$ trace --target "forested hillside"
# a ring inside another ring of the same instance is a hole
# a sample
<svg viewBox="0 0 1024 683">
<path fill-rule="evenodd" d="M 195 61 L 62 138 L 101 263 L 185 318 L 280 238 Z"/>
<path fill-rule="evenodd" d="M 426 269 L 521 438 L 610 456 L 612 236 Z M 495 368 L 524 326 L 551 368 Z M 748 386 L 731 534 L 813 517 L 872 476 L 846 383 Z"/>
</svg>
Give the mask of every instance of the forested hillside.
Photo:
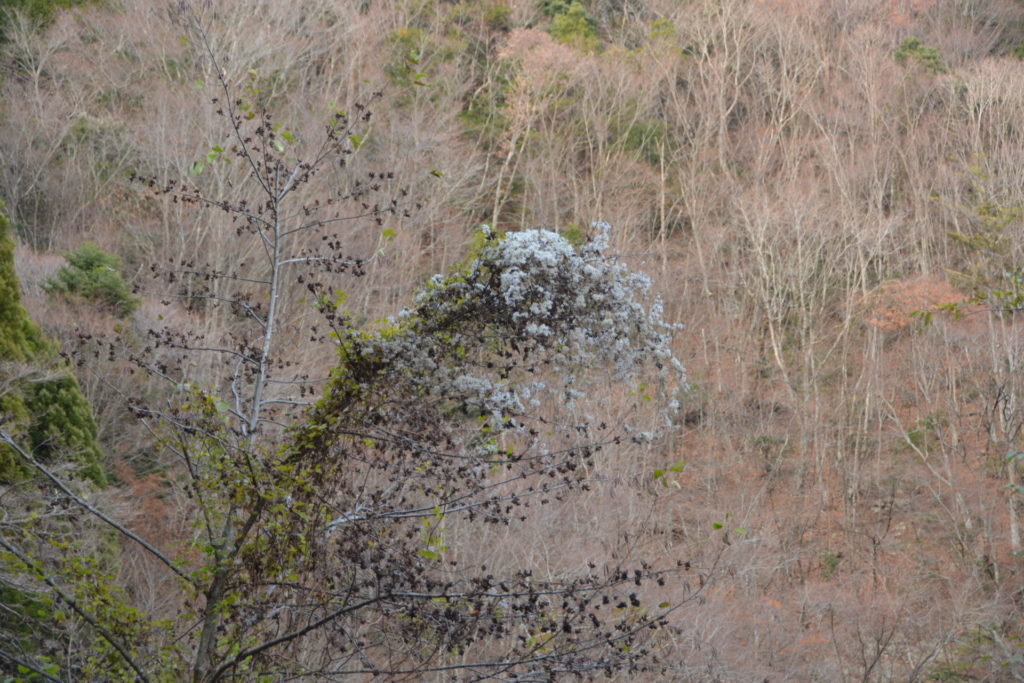
<svg viewBox="0 0 1024 683">
<path fill-rule="evenodd" d="M 0 672 L 17 680 L 282 679 L 545 680 L 576 675 L 625 680 L 1024 681 L 1024 25 L 1019 0 L 342 0 L 186 2 L 115 1 L 4 3 L 0 113 L 0 195 L 10 222 L 15 274 L 0 269 L 0 398 L 0 541 L 0 633 Z M 40 409 L 63 402 L 74 425 L 31 436 Z M 60 384 L 61 398 L 23 399 Z M 96 424 L 82 414 L 79 386 L 91 405 Z M 75 365 L 75 381 L 50 345 Z"/>
</svg>

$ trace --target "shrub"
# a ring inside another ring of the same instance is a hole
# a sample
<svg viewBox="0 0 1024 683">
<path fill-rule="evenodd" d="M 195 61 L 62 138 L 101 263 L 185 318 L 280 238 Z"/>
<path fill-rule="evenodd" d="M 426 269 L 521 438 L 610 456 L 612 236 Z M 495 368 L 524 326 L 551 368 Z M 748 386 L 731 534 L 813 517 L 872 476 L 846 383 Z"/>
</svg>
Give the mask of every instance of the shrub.
<svg viewBox="0 0 1024 683">
<path fill-rule="evenodd" d="M 44 283 L 43 287 L 48 293 L 68 295 L 97 303 L 119 317 L 123 317 L 136 310 L 141 300 L 131 294 L 128 283 L 123 279 L 120 260 L 116 255 L 106 252 L 94 242 L 85 242 L 74 252 L 66 253 L 67 265 L 61 267 L 56 274 Z"/>
<path fill-rule="evenodd" d="M 917 37 L 908 37 L 901 44 L 894 54 L 895 60 L 899 63 L 905 63 L 908 59 L 912 59 L 929 72 L 934 74 L 947 73 L 948 69 L 943 63 L 940 53 L 936 48 L 923 45 Z"/>
<path fill-rule="evenodd" d="M 596 21 L 579 2 L 574 1 L 569 4 L 558 3 L 557 12 L 553 17 L 551 25 L 547 32 L 558 42 L 575 47 L 585 52 L 594 52 L 598 49 L 600 42 L 596 27 Z"/>
<path fill-rule="evenodd" d="M 484 19 L 489 29 L 496 31 L 506 32 L 510 30 L 513 25 L 511 8 L 507 5 L 502 3 L 496 3 L 487 7 L 484 12 Z"/>
</svg>

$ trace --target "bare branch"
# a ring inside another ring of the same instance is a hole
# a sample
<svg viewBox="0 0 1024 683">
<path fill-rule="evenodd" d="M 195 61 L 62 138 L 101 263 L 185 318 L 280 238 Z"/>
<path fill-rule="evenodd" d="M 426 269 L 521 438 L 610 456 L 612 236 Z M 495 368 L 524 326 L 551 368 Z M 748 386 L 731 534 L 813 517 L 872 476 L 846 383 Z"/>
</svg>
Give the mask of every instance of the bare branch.
<svg viewBox="0 0 1024 683">
<path fill-rule="evenodd" d="M 53 484 L 78 505 L 114 529 L 119 533 L 135 542 L 160 561 L 181 578 L 192 585 L 196 585 L 193 579 L 185 573 L 163 554 L 149 543 L 90 504 L 75 493 L 51 472 L 37 461 L 18 444 L 10 434 L 4 430 L 0 429 L 0 441 L 4 442 L 23 460 L 50 480 Z"/>
</svg>

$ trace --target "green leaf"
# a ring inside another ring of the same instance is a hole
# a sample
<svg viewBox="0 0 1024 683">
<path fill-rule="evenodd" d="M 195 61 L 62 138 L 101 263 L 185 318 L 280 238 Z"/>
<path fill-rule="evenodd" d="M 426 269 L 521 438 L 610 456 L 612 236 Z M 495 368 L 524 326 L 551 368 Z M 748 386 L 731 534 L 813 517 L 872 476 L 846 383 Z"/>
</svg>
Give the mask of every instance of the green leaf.
<svg viewBox="0 0 1024 683">
<path fill-rule="evenodd" d="M 656 480 L 664 476 L 665 474 L 665 470 L 661 469 L 655 469 L 654 472 L 654 479 Z"/>
<path fill-rule="evenodd" d="M 444 177 L 445 174 L 441 171 L 437 169 L 433 169 L 430 171 L 431 175 L 432 175 L 439 178 Z"/>
<path fill-rule="evenodd" d="M 196 160 L 190 167 L 189 172 L 194 175 L 200 175 L 203 171 L 205 167 L 205 162 L 200 160 Z"/>
<path fill-rule="evenodd" d="M 681 472 L 685 466 L 686 462 L 685 460 L 681 460 L 674 464 L 673 466 L 669 467 L 669 471 L 677 473 Z"/>
<path fill-rule="evenodd" d="M 668 608 L 670 606 L 669 602 L 666 601 L 664 602 L 659 603 L 658 607 L 662 609 Z"/>
<path fill-rule="evenodd" d="M 717 522 L 713 522 L 712 525 L 713 529 L 718 530 L 722 529 L 723 527 L 722 523 Z"/>
<path fill-rule="evenodd" d="M 383 230 L 381 234 L 383 239 L 388 240 L 393 239 L 395 234 L 393 229 L 388 228 Z"/>
<path fill-rule="evenodd" d="M 349 141 L 353 148 L 353 151 L 358 151 L 361 146 L 363 141 L 362 137 L 358 135 L 353 134 L 348 136 Z"/>
<path fill-rule="evenodd" d="M 295 138 L 291 132 L 287 131 L 281 131 L 281 137 L 285 139 L 288 143 L 294 143 Z"/>
<path fill-rule="evenodd" d="M 918 319 L 923 326 L 929 326 L 932 322 L 933 318 L 933 314 L 931 311 L 921 310 L 914 310 L 909 313 L 910 317 Z"/>
</svg>

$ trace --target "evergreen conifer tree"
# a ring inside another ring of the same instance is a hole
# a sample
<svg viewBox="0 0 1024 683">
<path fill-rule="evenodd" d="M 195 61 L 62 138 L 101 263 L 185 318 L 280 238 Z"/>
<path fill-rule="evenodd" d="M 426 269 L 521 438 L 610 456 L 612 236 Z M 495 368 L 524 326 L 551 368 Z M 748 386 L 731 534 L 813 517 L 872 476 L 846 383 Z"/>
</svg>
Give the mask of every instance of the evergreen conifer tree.
<svg viewBox="0 0 1024 683">
<path fill-rule="evenodd" d="M 51 461 L 58 456 L 67 456 L 81 465 L 80 474 L 99 485 L 105 484 L 101 450 L 97 442 L 97 427 L 88 403 L 70 369 L 59 357 L 55 348 L 29 318 L 21 303 L 18 282 L 14 267 L 13 242 L 9 234 L 10 225 L 0 206 L 0 424 L 7 431 L 23 439 L 40 461 Z M 0 446 L 0 484 L 19 479 L 24 469 L 16 456 L 6 446 Z"/>
</svg>

